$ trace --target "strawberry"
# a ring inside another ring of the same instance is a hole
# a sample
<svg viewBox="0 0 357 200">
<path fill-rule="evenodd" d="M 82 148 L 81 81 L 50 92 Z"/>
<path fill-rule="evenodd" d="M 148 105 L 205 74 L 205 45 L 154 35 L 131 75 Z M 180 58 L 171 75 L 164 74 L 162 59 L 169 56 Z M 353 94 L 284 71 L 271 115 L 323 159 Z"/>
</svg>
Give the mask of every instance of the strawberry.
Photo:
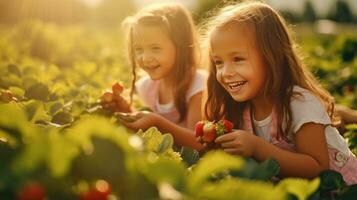
<svg viewBox="0 0 357 200">
<path fill-rule="evenodd" d="M 208 122 L 204 124 L 203 129 L 203 141 L 205 142 L 209 142 L 207 143 L 213 142 L 216 137 L 216 125 L 212 122 Z"/>
<path fill-rule="evenodd" d="M 12 92 L 9 90 L 5 90 L 1 92 L 0 100 L 6 103 L 11 102 L 9 101 L 13 100 L 14 96 Z"/>
<path fill-rule="evenodd" d="M 117 82 L 113 84 L 112 87 L 113 94 L 116 96 L 119 96 L 122 92 L 124 88 L 122 84 Z"/>
<path fill-rule="evenodd" d="M 19 200 L 43 200 L 46 198 L 46 194 L 45 190 L 41 184 L 37 183 L 31 183 L 27 185 L 21 190 L 21 191 L 18 197 Z"/>
<path fill-rule="evenodd" d="M 202 136 L 203 134 L 203 127 L 205 123 L 204 121 L 200 121 L 196 123 L 195 128 L 195 136 L 198 137 Z"/>
<path fill-rule="evenodd" d="M 225 126 L 225 131 L 226 133 L 231 132 L 234 126 L 234 125 L 231 121 L 224 119 L 222 120 L 221 120 L 223 124 L 224 128 Z"/>
<path fill-rule="evenodd" d="M 113 100 L 113 93 L 109 92 L 105 92 L 102 96 L 102 100 L 107 103 L 114 101 Z"/>
<path fill-rule="evenodd" d="M 195 128 L 195 136 L 198 137 L 202 137 L 202 141 L 208 145 L 214 145 L 214 140 L 219 136 L 232 131 L 234 124 L 228 120 L 224 119 L 217 122 L 217 123 L 206 121 L 200 121 L 196 123 Z"/>
</svg>

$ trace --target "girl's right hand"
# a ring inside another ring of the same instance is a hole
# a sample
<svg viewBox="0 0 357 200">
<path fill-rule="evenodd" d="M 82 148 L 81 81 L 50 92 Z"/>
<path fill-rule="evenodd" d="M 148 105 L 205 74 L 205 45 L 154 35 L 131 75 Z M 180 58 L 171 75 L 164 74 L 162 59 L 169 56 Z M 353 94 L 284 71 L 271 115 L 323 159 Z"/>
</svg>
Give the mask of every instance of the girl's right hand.
<svg viewBox="0 0 357 200">
<path fill-rule="evenodd" d="M 113 93 L 109 92 L 104 92 L 100 99 L 101 104 L 103 108 L 111 111 L 112 112 L 131 112 L 130 104 L 120 95 L 114 95 Z"/>
</svg>

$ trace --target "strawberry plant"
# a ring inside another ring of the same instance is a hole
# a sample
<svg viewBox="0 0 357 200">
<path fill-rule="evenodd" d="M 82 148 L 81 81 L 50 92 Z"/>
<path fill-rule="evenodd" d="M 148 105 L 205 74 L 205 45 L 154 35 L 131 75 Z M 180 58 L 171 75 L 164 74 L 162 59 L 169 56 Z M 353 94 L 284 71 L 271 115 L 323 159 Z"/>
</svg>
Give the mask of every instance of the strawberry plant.
<svg viewBox="0 0 357 200">
<path fill-rule="evenodd" d="M 0 33 L 0 200 L 23 199 L 201 199 L 353 199 L 356 195 L 356 186 L 346 186 L 340 174 L 327 170 L 313 180 L 290 178 L 279 180 L 279 163 L 272 159 L 259 163 L 253 160 L 227 154 L 216 149 L 201 155 L 194 149 L 175 146 L 171 133 L 162 133 L 153 127 L 135 133 L 117 122 L 117 117 L 126 120 L 135 120 L 131 114 L 120 112 L 114 113 L 103 108 L 103 102 L 121 105 L 128 111 L 130 107 L 125 104 L 126 91 L 124 85 L 131 85 L 131 76 L 121 51 L 119 35 L 95 30 L 65 27 L 34 21 L 20 23 Z M 309 56 L 307 60 L 310 67 L 340 103 L 357 109 L 356 68 L 355 37 L 351 36 L 333 36 L 304 38 L 304 50 Z M 215 122 L 200 121 L 195 128 L 195 133 L 204 143 L 214 146 L 215 137 L 233 131 L 233 124 L 226 120 Z M 356 125 L 349 125 L 345 136 L 349 142 L 350 147 L 356 154 Z M 139 110 L 143 104 L 134 96 L 133 107 Z M 109 85 L 112 87 L 103 94 L 103 90 Z"/>
</svg>

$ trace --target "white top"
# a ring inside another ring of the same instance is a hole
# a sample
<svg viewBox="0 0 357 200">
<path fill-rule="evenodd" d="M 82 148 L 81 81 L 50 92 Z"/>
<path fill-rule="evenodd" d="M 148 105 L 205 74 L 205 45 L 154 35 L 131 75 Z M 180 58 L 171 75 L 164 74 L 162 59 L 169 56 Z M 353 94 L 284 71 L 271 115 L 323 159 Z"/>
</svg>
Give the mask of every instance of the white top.
<svg viewBox="0 0 357 200">
<path fill-rule="evenodd" d="M 336 128 L 331 126 L 331 121 L 326 111 L 324 106 L 320 100 L 310 91 L 305 89 L 298 86 L 294 86 L 293 92 L 298 92 L 302 94 L 299 96 L 293 97 L 291 103 L 290 103 L 292 115 L 292 132 L 287 135 L 289 140 L 294 141 L 294 136 L 303 124 L 311 122 L 325 125 L 325 133 L 326 139 L 328 146 L 348 155 L 349 151 L 348 145 L 344 138 L 340 134 Z M 268 131 L 272 120 L 270 114 L 267 118 L 261 121 L 256 121 L 253 119 L 257 134 L 268 141 L 272 140 L 271 139 Z M 287 125 L 283 124 L 283 129 L 285 129 Z"/>
<path fill-rule="evenodd" d="M 270 127 L 272 120 L 272 115 L 271 113 L 268 117 L 260 121 L 255 120 L 254 115 L 253 116 L 253 121 L 255 129 L 256 134 L 260 137 L 269 142 L 271 142 L 271 137 L 269 133 Z"/>
<path fill-rule="evenodd" d="M 179 114 L 175 107 L 174 102 L 172 101 L 166 104 L 159 104 L 159 97 L 158 93 L 159 87 L 159 81 L 153 81 L 149 76 L 145 76 L 135 83 L 137 94 L 143 102 L 155 112 L 160 114 L 176 124 L 179 118 Z M 203 91 L 205 87 L 206 83 L 207 75 L 206 71 L 201 70 L 197 70 L 192 83 L 189 88 L 186 94 L 186 102 L 188 103 L 191 98 L 196 94 Z M 179 125 L 185 126 L 186 122 Z"/>
</svg>

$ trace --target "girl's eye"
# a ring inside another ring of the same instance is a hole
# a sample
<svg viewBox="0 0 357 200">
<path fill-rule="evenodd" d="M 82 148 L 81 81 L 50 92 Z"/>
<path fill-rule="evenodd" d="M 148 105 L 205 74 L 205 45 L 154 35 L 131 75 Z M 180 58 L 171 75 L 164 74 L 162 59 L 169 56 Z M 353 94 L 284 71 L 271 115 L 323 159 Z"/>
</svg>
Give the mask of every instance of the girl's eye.
<svg viewBox="0 0 357 200">
<path fill-rule="evenodd" d="M 157 51 L 162 49 L 159 47 L 152 47 L 152 50 Z"/>
<path fill-rule="evenodd" d="M 240 57 L 235 57 L 233 58 L 234 62 L 240 62 L 246 60 L 244 58 Z"/>
<path fill-rule="evenodd" d="M 215 66 L 220 66 L 224 63 L 223 62 L 219 60 L 215 60 L 214 62 Z"/>
<path fill-rule="evenodd" d="M 142 53 L 143 49 L 141 48 L 134 48 L 134 52 L 137 54 L 138 54 Z"/>
</svg>

